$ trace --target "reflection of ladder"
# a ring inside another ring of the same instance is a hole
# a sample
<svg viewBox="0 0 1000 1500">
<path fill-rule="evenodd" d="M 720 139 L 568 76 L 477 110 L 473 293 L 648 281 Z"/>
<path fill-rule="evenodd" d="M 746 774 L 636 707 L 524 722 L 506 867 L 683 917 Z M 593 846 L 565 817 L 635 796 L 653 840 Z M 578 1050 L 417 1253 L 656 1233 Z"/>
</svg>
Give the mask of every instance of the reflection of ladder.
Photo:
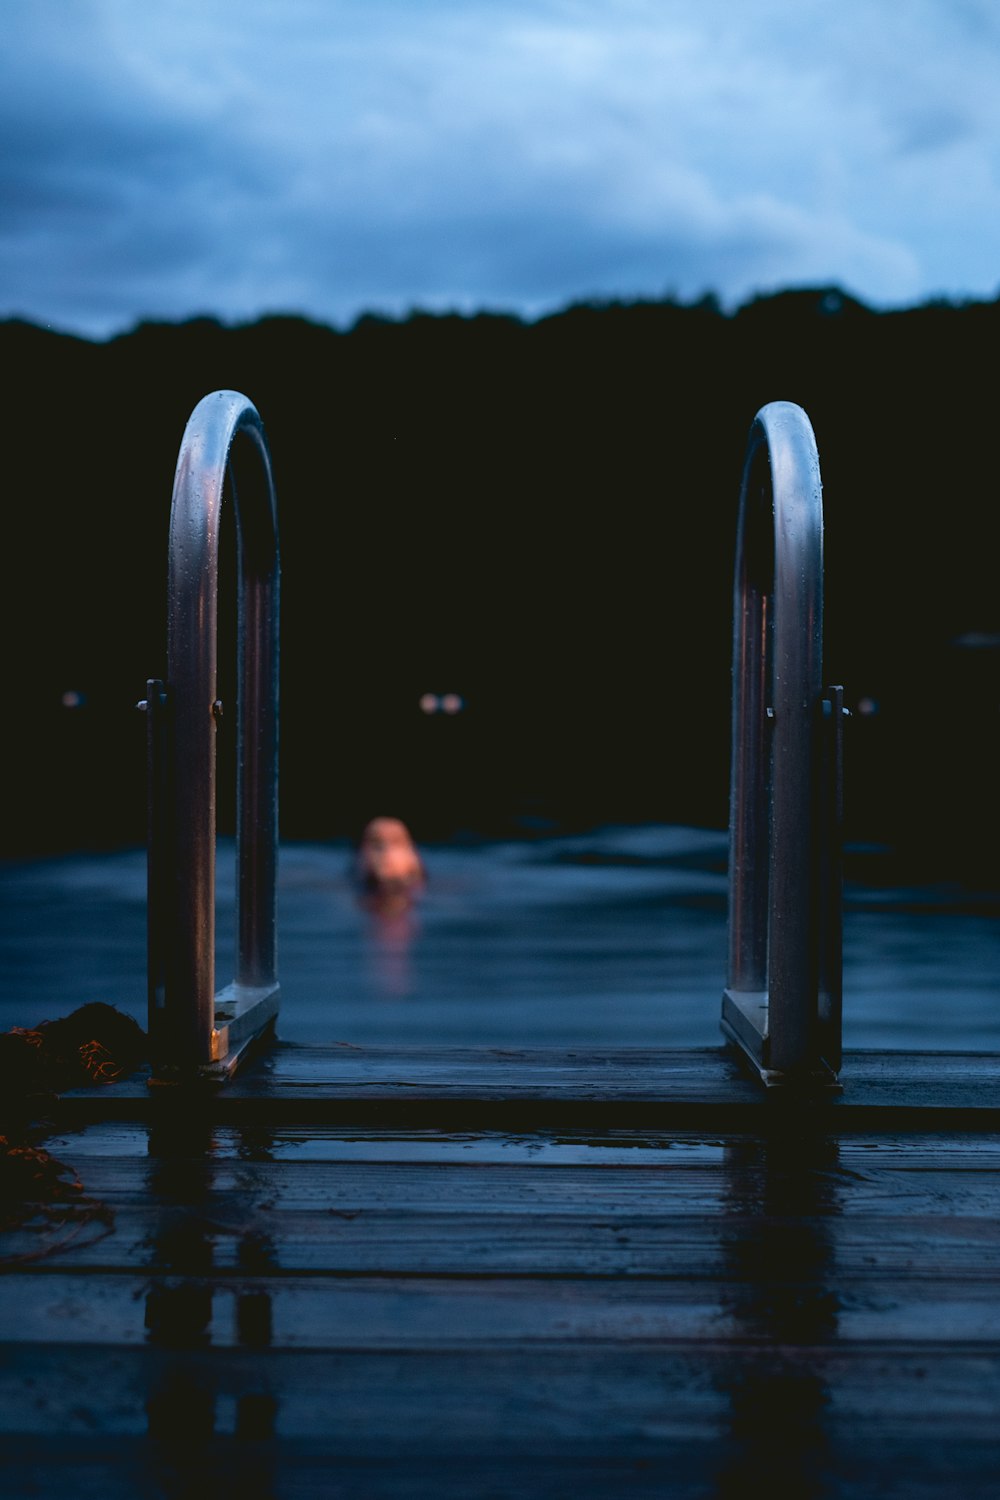
<svg viewBox="0 0 1000 1500">
<path fill-rule="evenodd" d="M 840 867 L 842 688 L 822 689 L 823 519 L 819 464 L 811 426 L 800 407 L 781 402 L 763 407 L 751 428 L 741 493 L 734 598 L 733 710 L 731 779 L 729 976 L 722 1007 L 722 1031 L 746 1053 L 769 1085 L 813 1077 L 834 1082 L 841 1063 L 841 890 Z"/>
<path fill-rule="evenodd" d="M 278 589 L 279 571 L 276 502 L 267 443 L 258 413 L 245 396 L 222 390 L 201 400 L 185 430 L 175 476 L 169 536 L 167 681 L 149 681 L 146 701 L 149 767 L 148 868 L 149 944 L 149 1024 L 155 1076 L 163 1081 L 200 1075 L 227 1077 L 251 1042 L 275 1022 L 279 993 L 276 968 L 275 895 L 277 848 Z M 237 843 L 237 964 L 234 982 L 215 993 L 215 897 L 216 727 L 222 706 L 217 700 L 218 588 L 221 506 L 227 476 L 235 510 L 238 560 Z"/>
</svg>

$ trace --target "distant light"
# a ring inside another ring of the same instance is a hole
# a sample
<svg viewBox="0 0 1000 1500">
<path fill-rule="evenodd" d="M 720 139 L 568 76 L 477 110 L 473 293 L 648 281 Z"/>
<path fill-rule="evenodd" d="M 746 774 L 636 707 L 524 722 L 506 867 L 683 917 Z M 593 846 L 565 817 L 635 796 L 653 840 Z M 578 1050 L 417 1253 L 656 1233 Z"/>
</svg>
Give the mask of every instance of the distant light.
<svg viewBox="0 0 1000 1500">
<path fill-rule="evenodd" d="M 869 696 L 861 697 L 857 702 L 856 707 L 857 713 L 862 716 L 873 716 L 877 714 L 879 710 L 879 703 Z"/>
<path fill-rule="evenodd" d="M 465 706 L 464 700 L 459 694 L 451 692 L 440 695 L 428 692 L 422 695 L 419 700 L 419 706 L 422 712 L 429 715 L 440 712 L 450 715 L 455 715 L 461 712 Z"/>
<path fill-rule="evenodd" d="M 82 707 L 86 703 L 85 695 L 81 692 L 74 690 L 68 690 L 62 693 L 60 701 L 63 707 L 69 709 L 76 709 Z"/>
</svg>

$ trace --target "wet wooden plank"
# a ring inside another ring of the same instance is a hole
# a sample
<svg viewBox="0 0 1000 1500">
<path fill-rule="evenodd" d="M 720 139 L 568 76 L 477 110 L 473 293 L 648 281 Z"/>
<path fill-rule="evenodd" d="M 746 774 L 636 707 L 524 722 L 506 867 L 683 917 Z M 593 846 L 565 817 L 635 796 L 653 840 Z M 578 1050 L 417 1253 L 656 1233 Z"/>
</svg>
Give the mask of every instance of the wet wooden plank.
<svg viewBox="0 0 1000 1500">
<path fill-rule="evenodd" d="M 24 1348 L 0 1370 L 0 1424 L 18 1435 L 5 1441 L 5 1494 L 128 1494 L 475 1496 L 737 1495 L 756 1492 L 766 1474 L 771 1493 L 792 1495 L 993 1496 L 1000 1451 L 996 1418 L 1000 1387 L 998 1357 L 966 1352 L 929 1359 L 925 1351 L 744 1351 L 696 1345 L 666 1348 L 591 1348 L 567 1357 L 549 1349 L 356 1354 L 274 1353 L 266 1366 L 243 1350 L 126 1349 L 112 1358 L 95 1348 Z"/>
<path fill-rule="evenodd" d="M 389 1136 L 302 1128 L 280 1133 L 226 1128 L 179 1132 L 107 1125 L 49 1141 L 54 1154 L 78 1172 L 82 1188 L 102 1215 L 84 1228 L 35 1220 L 32 1227 L 0 1238 L 0 1257 L 43 1257 L 46 1268 L 185 1269 L 185 1257 L 216 1273 L 442 1275 L 727 1276 L 740 1255 L 747 1275 L 759 1273 L 769 1253 L 788 1271 L 789 1244 L 836 1261 L 838 1271 L 906 1272 L 914 1277 L 994 1275 L 1000 1250 L 1000 1137 L 991 1135 L 757 1140 L 751 1137 L 555 1137 Z"/>
<path fill-rule="evenodd" d="M 961 1127 L 1000 1129 L 1000 1059 L 991 1054 L 849 1052 L 845 1060 L 841 1089 L 807 1096 L 762 1088 L 729 1049 L 612 1049 L 588 1050 L 469 1048 L 363 1048 L 341 1043 L 324 1046 L 278 1045 L 223 1090 L 200 1094 L 200 1108 L 219 1121 L 296 1119 L 302 1121 L 345 1118 L 455 1127 L 459 1122 L 485 1129 L 563 1122 L 600 1129 L 669 1121 L 692 1128 L 756 1128 L 788 1111 L 819 1119 L 836 1119 L 836 1129 Z M 141 1077 L 100 1091 L 73 1091 L 61 1097 L 60 1119 L 147 1118 L 169 1104 L 170 1089 L 149 1090 Z"/>
<path fill-rule="evenodd" d="M 995 1500 L 995 1482 L 985 1477 L 995 1460 L 992 1446 L 977 1460 L 981 1442 L 945 1459 L 939 1451 L 940 1440 L 917 1434 L 916 1452 L 910 1442 L 899 1451 L 884 1442 L 857 1446 L 849 1466 L 856 1472 L 872 1458 L 877 1476 L 834 1475 L 812 1462 L 803 1473 L 787 1456 L 777 1465 L 771 1453 L 755 1452 L 752 1464 L 717 1443 L 678 1440 L 664 1445 L 657 1457 L 637 1460 L 606 1458 L 584 1461 L 573 1458 L 528 1460 L 499 1456 L 472 1462 L 442 1457 L 392 1460 L 324 1455 L 311 1445 L 214 1441 L 190 1453 L 173 1443 L 169 1453 L 161 1446 L 153 1462 L 142 1444 L 124 1445 L 122 1454 L 92 1461 L 93 1441 L 63 1453 L 61 1464 L 47 1445 L 39 1462 L 7 1464 L 8 1500 L 34 1500 L 41 1494 L 121 1500 L 202 1493 L 226 1500 L 381 1500 L 467 1500 L 474 1495 L 545 1500 L 608 1500 L 609 1495 L 628 1500 L 694 1500 L 752 1492 L 766 1472 L 771 1492 L 806 1496 L 836 1494 L 846 1500 L 870 1500 L 873 1493 L 891 1500 L 930 1500 L 951 1493 L 969 1500 Z"/>
<path fill-rule="evenodd" d="M 277 1128 L 210 1122 L 209 1142 L 211 1161 L 332 1161 L 526 1164 L 540 1168 L 563 1165 L 606 1166 L 681 1166 L 718 1161 L 723 1152 L 743 1144 L 760 1151 L 762 1137 L 756 1132 L 643 1131 L 624 1128 L 595 1133 L 584 1130 L 558 1131 L 459 1130 L 414 1127 L 403 1130 L 369 1125 L 307 1124 L 290 1119 Z M 927 1129 L 903 1134 L 852 1132 L 841 1139 L 835 1130 L 812 1137 L 837 1142 L 837 1161 L 848 1171 L 942 1167 L 957 1171 L 1000 1167 L 1000 1133 Z M 56 1155 L 80 1163 L 99 1156 L 144 1158 L 155 1155 L 161 1138 L 174 1158 L 182 1154 L 182 1139 L 144 1121 L 97 1121 L 76 1132 L 49 1134 L 46 1145 Z M 205 1159 L 205 1137 L 195 1132 L 191 1139 L 192 1155 Z"/>
<path fill-rule="evenodd" d="M 476 1094 L 485 1089 L 506 1097 L 529 1091 L 541 1097 L 574 1093 L 584 1097 L 670 1097 L 758 1103 L 769 1096 L 745 1071 L 741 1060 L 730 1048 L 680 1049 L 609 1048 L 572 1050 L 488 1048 L 363 1048 L 341 1043 L 328 1045 L 279 1045 L 232 1087 L 233 1096 L 269 1086 L 287 1089 L 377 1089 L 389 1097 L 400 1088 Z M 978 1097 L 987 1106 L 995 1104 L 1000 1080 L 1000 1056 L 989 1054 L 848 1051 L 841 1076 L 845 1094 L 829 1096 L 829 1103 L 876 1103 L 899 1098 L 912 1102 L 913 1089 L 928 1091 L 928 1102 L 941 1108 L 950 1099 Z"/>
<path fill-rule="evenodd" d="M 518 1454 L 458 1455 L 414 1453 L 399 1458 L 333 1453 L 319 1443 L 254 1440 L 238 1436 L 207 1439 L 191 1448 L 178 1442 L 77 1440 L 75 1444 L 18 1445 L 5 1463 L 5 1500 L 36 1500 L 40 1494 L 114 1500 L 207 1494 L 218 1500 L 469 1500 L 469 1496 L 523 1497 L 527 1500 L 608 1500 L 609 1495 L 627 1500 L 702 1500 L 754 1493 L 766 1473 L 770 1493 L 801 1497 L 836 1495 L 843 1500 L 870 1500 L 873 1494 L 893 1500 L 937 1500 L 946 1495 L 961 1495 L 964 1500 L 995 1500 L 996 1448 L 979 1435 L 952 1452 L 941 1437 L 914 1429 L 901 1440 L 862 1437 L 834 1470 L 829 1458 L 817 1459 L 797 1436 L 791 1450 L 753 1446 L 748 1456 L 744 1437 L 730 1441 L 675 1437 L 660 1443 L 654 1456 L 632 1459 L 603 1454 L 582 1460 L 575 1455 L 522 1459 Z"/>
<path fill-rule="evenodd" d="M 110 1234 L 99 1223 L 72 1235 L 64 1230 L 24 1230 L 0 1240 L 7 1270 L 43 1257 L 46 1270 L 178 1272 L 184 1253 L 200 1248 L 215 1277 L 242 1277 L 266 1265 L 274 1275 L 519 1276 L 601 1278 L 724 1278 L 733 1272 L 734 1246 L 763 1260 L 774 1247 L 784 1221 L 762 1222 L 749 1215 L 728 1215 L 720 1223 L 697 1213 L 660 1215 L 618 1209 L 608 1217 L 540 1212 L 533 1216 L 398 1210 L 362 1207 L 283 1211 L 278 1219 L 225 1203 L 215 1212 L 157 1210 L 109 1201 L 115 1219 Z M 834 1240 L 839 1274 L 910 1278 L 930 1284 L 940 1279 L 1000 1278 L 1000 1222 L 993 1214 L 959 1217 L 945 1213 L 917 1218 L 882 1213 L 839 1225 Z M 821 1218 L 795 1220 L 797 1230 L 821 1240 L 828 1233 Z"/>
<path fill-rule="evenodd" d="M 588 1343 L 766 1342 L 776 1319 L 787 1342 L 809 1347 L 830 1342 L 985 1348 L 1000 1354 L 1000 1307 L 996 1279 L 926 1275 L 918 1278 L 835 1274 L 804 1264 L 796 1274 L 746 1281 L 730 1279 L 664 1277 L 635 1279 L 535 1276 L 361 1277 L 244 1275 L 220 1280 L 192 1261 L 184 1272 L 165 1275 L 10 1271 L 0 1281 L 0 1341 L 125 1346 L 156 1338 L 275 1349 L 484 1348 L 507 1344 L 559 1344 L 565 1348 Z M 176 1284 L 179 1273 L 195 1280 L 189 1287 Z"/>
<path fill-rule="evenodd" d="M 232 1430 L 233 1400 L 269 1389 L 280 1408 L 277 1430 L 280 1436 L 328 1435 L 330 1447 L 354 1455 L 379 1442 L 388 1450 L 406 1448 L 502 1451 L 515 1432 L 520 1452 L 597 1453 L 625 1437 L 634 1439 L 633 1454 L 654 1450 L 659 1440 L 724 1423 L 746 1383 L 810 1378 L 822 1390 L 825 1413 L 856 1430 L 905 1430 L 916 1424 L 946 1421 L 970 1440 L 987 1437 L 1000 1455 L 1000 1427 L 990 1426 L 1000 1408 L 1000 1351 L 990 1349 L 783 1347 L 733 1348 L 726 1343 L 676 1342 L 667 1347 L 594 1344 L 567 1352 L 552 1346 L 390 1350 L 273 1350 L 266 1362 L 249 1348 L 133 1346 L 110 1353 L 101 1346 L 26 1344 L 9 1353 L 0 1366 L 0 1432 L 82 1437 L 89 1433 L 144 1434 L 149 1426 L 148 1402 L 165 1384 L 183 1381 L 217 1403 L 216 1430 Z M 782 1412 L 774 1411 L 769 1427 L 783 1426 Z"/>
<path fill-rule="evenodd" d="M 807 1145 L 716 1140 L 706 1145 L 716 1159 L 684 1159 L 644 1164 L 637 1150 L 635 1165 L 487 1162 L 472 1159 L 416 1160 L 296 1160 L 294 1155 L 279 1160 L 157 1155 L 124 1158 L 75 1156 L 71 1148 L 59 1147 L 59 1158 L 77 1169 L 88 1194 L 120 1203 L 204 1205 L 210 1198 L 242 1207 L 285 1212 L 331 1209 L 377 1208 L 459 1215 L 482 1213 L 653 1214 L 783 1212 L 795 1215 L 874 1212 L 908 1216 L 965 1215 L 1000 1216 L 1000 1158 L 992 1151 L 977 1160 L 970 1152 L 961 1164 L 929 1155 L 922 1143 L 912 1164 L 899 1150 L 884 1167 L 869 1153 L 850 1156 L 841 1144 L 821 1141 L 815 1157 Z"/>
</svg>

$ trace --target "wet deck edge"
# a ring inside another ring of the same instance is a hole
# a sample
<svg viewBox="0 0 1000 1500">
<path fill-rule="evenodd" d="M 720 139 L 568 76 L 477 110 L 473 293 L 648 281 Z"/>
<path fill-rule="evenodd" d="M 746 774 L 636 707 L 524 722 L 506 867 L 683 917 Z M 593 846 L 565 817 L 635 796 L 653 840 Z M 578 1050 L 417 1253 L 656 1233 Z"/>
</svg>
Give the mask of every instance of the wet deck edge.
<svg viewBox="0 0 1000 1500">
<path fill-rule="evenodd" d="M 280 1043 L 254 1061 L 230 1084 L 217 1089 L 150 1086 L 147 1074 L 97 1089 L 67 1091 L 45 1110 L 65 1126 L 103 1120 L 148 1119 L 180 1106 L 223 1122 L 357 1122 L 401 1127 L 616 1128 L 760 1129 L 789 1115 L 836 1131 L 858 1129 L 1000 1129 L 1000 1054 L 850 1051 L 845 1057 L 841 1091 L 768 1091 L 750 1077 L 729 1049 L 607 1049 L 395 1048 Z"/>
</svg>

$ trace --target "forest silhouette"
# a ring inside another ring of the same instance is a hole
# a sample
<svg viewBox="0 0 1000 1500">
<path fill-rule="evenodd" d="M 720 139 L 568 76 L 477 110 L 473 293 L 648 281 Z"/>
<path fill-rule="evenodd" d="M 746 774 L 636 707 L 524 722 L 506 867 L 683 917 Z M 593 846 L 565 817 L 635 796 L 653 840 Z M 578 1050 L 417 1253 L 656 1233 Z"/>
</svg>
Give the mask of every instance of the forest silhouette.
<svg viewBox="0 0 1000 1500">
<path fill-rule="evenodd" d="M 983 374 L 1000 325 L 1000 303 L 939 303 L 879 314 L 834 287 L 763 296 L 728 314 L 712 299 L 578 305 L 531 323 L 500 314 L 364 317 L 344 332 L 285 315 L 234 328 L 203 317 L 181 324 L 147 324 L 100 344 L 13 321 L 0 325 L 0 347 L 7 372 L 7 689 L 5 854 L 142 842 L 144 826 L 144 725 L 133 705 L 165 667 L 166 538 L 173 470 L 185 421 L 201 396 L 224 386 L 244 392 L 260 410 L 273 452 L 282 538 L 282 825 L 284 836 L 323 839 L 355 832 L 376 812 L 401 815 L 421 838 L 530 834 L 626 819 L 724 825 L 727 816 L 733 551 L 743 451 L 754 412 L 776 398 L 803 405 L 817 434 L 826 509 L 826 673 L 856 710 L 848 730 L 848 836 L 887 843 L 909 861 L 975 880 L 991 875 L 999 799 L 993 762 L 1000 709 L 1000 607 L 995 566 L 992 392 Z M 234 715 L 220 729 L 221 825 L 231 824 Z M 222 699 L 232 698 L 231 606 L 224 603 Z M 459 694 L 461 713 L 422 713 L 420 696 Z"/>
</svg>

